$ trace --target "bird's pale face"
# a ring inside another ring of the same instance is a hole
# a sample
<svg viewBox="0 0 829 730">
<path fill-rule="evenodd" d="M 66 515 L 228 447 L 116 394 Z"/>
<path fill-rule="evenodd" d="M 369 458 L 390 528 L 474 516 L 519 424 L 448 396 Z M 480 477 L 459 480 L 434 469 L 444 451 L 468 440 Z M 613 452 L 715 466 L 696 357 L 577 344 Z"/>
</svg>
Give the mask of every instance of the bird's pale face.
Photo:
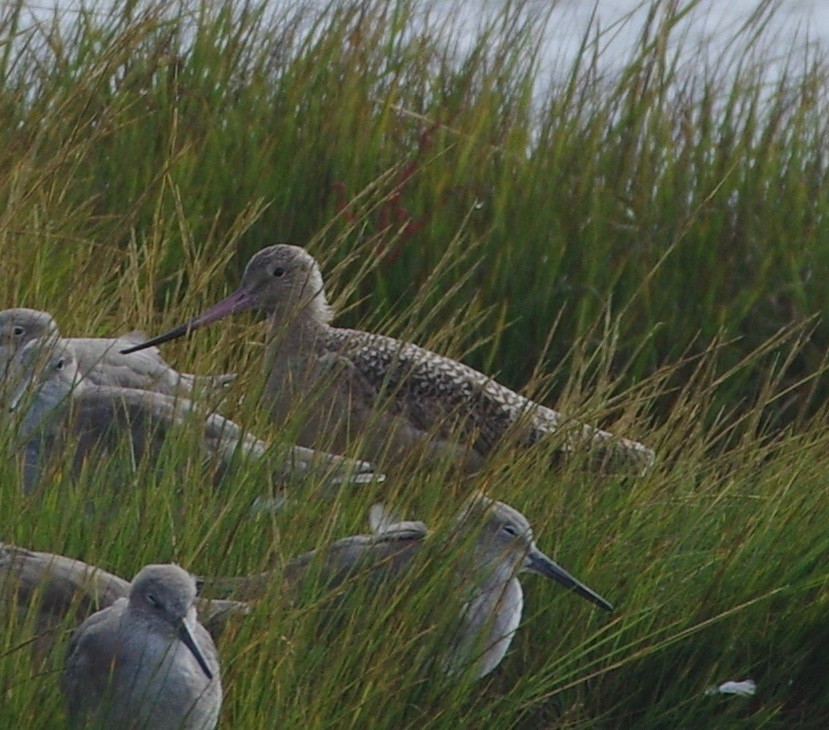
<svg viewBox="0 0 829 730">
<path fill-rule="evenodd" d="M 262 250 L 252 258 L 245 269 L 240 288 L 246 291 L 255 303 L 254 307 L 283 315 L 288 312 L 280 311 L 305 304 L 321 293 L 323 288 L 322 278 L 316 261 L 301 248 L 285 244 L 279 244 Z"/>
<path fill-rule="evenodd" d="M 5 379 L 9 374 L 9 369 L 13 358 L 25 344 L 36 339 L 58 336 L 57 326 L 51 316 L 44 312 L 29 309 L 17 308 L 0 312 L 0 366 L 2 370 L 1 374 Z"/>
<path fill-rule="evenodd" d="M 613 610 L 607 601 L 571 575 L 541 551 L 536 545 L 531 527 L 525 516 L 505 503 L 494 501 L 478 493 L 468 502 L 462 513 L 462 520 L 483 520 L 475 547 L 476 562 L 480 565 L 504 566 L 514 573 L 525 571 L 533 572 L 557 582 L 606 610 Z"/>
<path fill-rule="evenodd" d="M 13 346 L 17 349 L 31 340 L 57 334 L 57 327 L 51 316 L 44 312 L 22 308 L 0 311 L 0 346 Z"/>
<path fill-rule="evenodd" d="M 521 570 L 527 554 L 533 544 L 533 535 L 530 525 L 521 513 L 505 504 L 491 499 L 478 492 L 468 500 L 458 516 L 456 521 L 458 533 L 465 545 L 464 549 L 472 559 L 476 570 L 485 576 L 492 572 L 501 575 L 516 574 Z"/>
<path fill-rule="evenodd" d="M 71 352 L 57 341 L 39 339 L 27 343 L 16 355 L 11 364 L 8 381 L 10 389 L 7 398 L 7 406 L 10 412 L 24 413 L 21 425 L 24 432 L 28 432 L 37 426 L 41 421 L 67 401 L 74 388 L 78 387 L 80 380 L 77 363 Z"/>
</svg>

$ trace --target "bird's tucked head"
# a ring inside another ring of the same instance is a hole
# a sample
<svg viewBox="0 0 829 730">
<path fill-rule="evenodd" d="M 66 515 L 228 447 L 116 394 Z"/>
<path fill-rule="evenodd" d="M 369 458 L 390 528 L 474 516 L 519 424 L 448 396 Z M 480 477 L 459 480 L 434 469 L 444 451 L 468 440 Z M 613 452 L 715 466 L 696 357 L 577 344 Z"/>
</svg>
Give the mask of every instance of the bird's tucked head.
<svg viewBox="0 0 829 730">
<path fill-rule="evenodd" d="M 174 564 L 147 565 L 133 578 L 129 596 L 129 610 L 134 614 L 140 616 L 159 631 L 181 641 L 192 654 L 208 679 L 213 679 L 213 674 L 193 634 L 197 621 L 195 603 L 197 592 L 195 579 L 186 571 Z"/>
<path fill-rule="evenodd" d="M 184 618 L 194 607 L 197 593 L 195 580 L 188 572 L 173 564 L 145 566 L 133 579 L 130 592 L 130 601 L 131 605 L 152 615 L 168 619 L 172 622 Z"/>
</svg>

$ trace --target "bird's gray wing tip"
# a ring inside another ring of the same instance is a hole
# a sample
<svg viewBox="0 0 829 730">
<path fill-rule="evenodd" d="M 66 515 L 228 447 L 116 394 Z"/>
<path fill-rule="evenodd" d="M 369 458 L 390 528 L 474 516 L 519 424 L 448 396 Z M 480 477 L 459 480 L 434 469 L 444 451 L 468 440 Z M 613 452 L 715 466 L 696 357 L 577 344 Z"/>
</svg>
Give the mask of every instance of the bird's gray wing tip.
<svg viewBox="0 0 829 730">
<path fill-rule="evenodd" d="M 404 536 L 411 534 L 425 534 L 427 527 L 423 521 L 404 520 L 393 510 L 382 503 L 374 503 L 369 510 L 369 524 L 372 532 L 376 535 L 388 535 L 394 533 Z"/>
<path fill-rule="evenodd" d="M 372 505 L 369 510 L 369 523 L 371 531 L 375 533 L 384 532 L 388 525 L 398 520 L 391 510 L 382 503 L 379 502 Z"/>
</svg>

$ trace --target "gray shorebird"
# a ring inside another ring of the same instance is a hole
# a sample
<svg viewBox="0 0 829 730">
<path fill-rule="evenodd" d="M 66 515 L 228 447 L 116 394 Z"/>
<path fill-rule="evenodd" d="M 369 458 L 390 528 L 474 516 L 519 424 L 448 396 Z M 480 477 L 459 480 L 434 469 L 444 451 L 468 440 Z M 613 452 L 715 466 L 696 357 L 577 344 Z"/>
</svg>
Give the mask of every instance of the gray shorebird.
<svg viewBox="0 0 829 730">
<path fill-rule="evenodd" d="M 273 420 L 280 422 L 300 412 L 304 418 L 297 441 L 305 446 L 324 444 L 338 453 L 359 436 L 365 458 L 385 466 L 411 449 L 423 449 L 432 457 L 448 456 L 468 472 L 478 469 L 488 454 L 505 438 L 522 445 L 534 445 L 560 429 L 566 429 L 565 451 L 586 444 L 609 464 L 640 472 L 653 465 L 654 451 L 639 443 L 581 424 L 571 422 L 556 411 L 525 398 L 470 367 L 410 343 L 367 332 L 334 327 L 320 269 L 314 258 L 300 247 L 282 244 L 259 250 L 248 263 L 238 290 L 200 315 L 166 333 L 123 351 L 126 355 L 182 336 L 235 312 L 255 309 L 266 313 L 270 327 L 265 366 L 267 377 L 265 392 Z"/>
<path fill-rule="evenodd" d="M 218 590 L 243 600 L 259 599 L 276 580 L 297 591 L 306 581 L 340 591 L 348 581 L 365 578 L 378 590 L 402 583 L 425 552 L 451 562 L 453 578 L 450 588 L 461 613 L 440 663 L 444 670 L 453 675 L 470 669 L 477 679 L 491 672 L 503 659 L 517 630 L 523 610 L 523 592 L 517 575 L 525 571 L 537 573 L 554 581 L 605 610 L 612 611 L 611 604 L 547 557 L 536 545 L 531 527 L 523 514 L 506 504 L 475 493 L 460 511 L 447 537 L 443 539 L 429 533 L 424 523 L 383 517 L 382 508 L 373 507 L 371 519 L 375 534 L 350 536 L 291 560 L 283 569 L 240 578 L 204 579 L 205 590 Z"/>
<path fill-rule="evenodd" d="M 70 348 L 78 364 L 80 375 L 94 384 L 149 390 L 172 395 L 188 396 L 199 390 L 204 391 L 222 388 L 234 379 L 235 375 L 200 376 L 178 372 L 163 360 L 157 348 L 151 348 L 130 356 L 121 354 L 121 350 L 145 340 L 146 336 L 140 332 L 132 332 L 116 338 L 66 338 L 61 341 Z M 26 308 L 14 308 L 0 311 L 0 374 L 5 373 L 13 357 L 24 345 L 33 340 L 58 340 L 60 336 L 56 322 L 49 313 Z"/>
<path fill-rule="evenodd" d="M 215 413 L 206 413 L 190 400 L 151 391 L 94 385 L 81 376 L 71 347 L 60 340 L 36 340 L 26 344 L 15 356 L 10 367 L 10 379 L 14 384 L 8 403 L 9 409 L 20 414 L 17 436 L 23 454 L 25 490 L 30 490 L 40 483 L 52 454 L 62 455 L 66 442 L 73 445 L 73 470 L 77 473 L 87 459 L 103 451 L 114 450 L 127 438 L 137 460 L 156 457 L 171 429 L 186 422 L 200 427 L 199 439 L 205 456 L 216 464 L 218 479 L 239 451 L 242 457 L 257 459 L 273 453 L 277 469 L 273 476 L 276 485 L 281 486 L 316 477 L 333 486 L 383 480 L 383 475 L 374 472 L 368 463 L 297 446 L 270 445 L 243 431 L 235 422 Z"/>
<path fill-rule="evenodd" d="M 0 543 L 0 615 L 16 614 L 15 626 L 29 627 L 34 631 L 33 642 L 36 650 L 42 657 L 49 653 L 58 637 L 58 629 L 65 627 L 67 620 L 79 624 L 95 612 L 129 596 L 130 583 L 116 575 L 84 562 L 57 554 L 34 551 L 6 543 Z M 214 637 L 220 636 L 228 621 L 247 614 L 251 608 L 246 604 L 235 601 L 201 599 L 198 605 L 205 625 Z"/>
<path fill-rule="evenodd" d="M 389 509 L 382 503 L 377 503 L 371 506 L 369 513 L 369 524 L 371 529 L 374 534 L 380 534 L 404 530 L 413 530 L 425 533 L 427 529 L 426 523 L 420 521 L 404 520 L 394 512 Z"/>
<path fill-rule="evenodd" d="M 70 645 L 62 678 L 62 687 L 71 723 L 86 727 L 91 720 L 96 727 L 211 730 L 217 726 L 222 700 L 219 657 L 210 634 L 198 621 L 195 607 L 196 585 L 191 575 L 175 565 L 151 565 L 143 568 L 133 579 L 128 596 L 89 617 L 77 631 Z"/>
</svg>

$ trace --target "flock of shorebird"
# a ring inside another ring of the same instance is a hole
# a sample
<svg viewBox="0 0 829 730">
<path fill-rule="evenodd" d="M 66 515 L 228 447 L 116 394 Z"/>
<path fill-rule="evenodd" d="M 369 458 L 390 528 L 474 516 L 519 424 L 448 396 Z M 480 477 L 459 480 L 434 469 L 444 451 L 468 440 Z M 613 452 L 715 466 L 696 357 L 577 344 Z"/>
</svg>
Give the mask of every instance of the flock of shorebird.
<svg viewBox="0 0 829 730">
<path fill-rule="evenodd" d="M 381 480 L 412 452 L 429 461 L 449 460 L 461 473 L 475 472 L 495 448 L 531 446 L 554 436 L 563 453 L 585 448 L 606 466 L 642 473 L 653 464 L 654 453 L 643 445 L 567 419 L 555 411 L 524 398 L 472 368 L 409 343 L 376 334 L 334 327 L 318 263 L 303 248 L 280 244 L 259 251 L 248 263 L 239 290 L 198 316 L 163 335 L 146 341 L 140 332 L 114 339 L 62 338 L 51 315 L 26 308 L 0 311 L 0 361 L 4 401 L 16 426 L 16 447 L 21 458 L 24 491 L 39 488 L 68 455 L 71 473 L 78 475 L 90 459 L 127 441 L 137 460 L 156 460 L 169 431 L 182 425 L 197 428 L 196 437 L 219 477 L 238 456 L 257 459 L 278 449 L 275 485 L 308 478 L 335 484 Z M 423 522 L 401 521 L 379 504 L 370 513 L 371 534 L 351 536 L 293 559 L 281 570 L 247 577 L 200 579 L 201 588 L 224 598 L 198 598 L 196 578 L 176 565 L 148 565 L 129 582 L 78 560 L 0 543 L 0 597 L 35 626 L 37 649 L 50 650 L 55 628 L 71 614 L 80 624 L 71 638 L 61 684 L 71 722 L 94 721 L 110 727 L 215 728 L 222 700 L 219 658 L 213 639 L 231 616 L 245 614 L 273 581 L 297 589 L 309 575 L 327 587 L 340 587 L 359 572 L 378 587 L 405 579 L 415 558 L 429 543 L 429 531 Z M 609 612 L 611 605 L 540 551 L 526 517 L 510 506 L 476 493 L 469 498 L 442 542 L 440 555 L 452 556 L 453 593 L 459 601 L 456 627 L 438 662 L 444 673 L 484 676 L 501 662 L 518 627 L 524 603 L 518 573 L 528 570 L 546 576 Z M 237 424 L 200 405 L 199 395 L 227 388 L 234 375 L 198 376 L 175 372 L 154 347 L 241 310 L 264 311 L 269 323 L 264 400 L 276 425 L 301 414 L 296 445 L 271 446 L 242 430 Z M 322 444 L 335 453 L 357 448 L 364 461 L 316 450 Z"/>
</svg>

